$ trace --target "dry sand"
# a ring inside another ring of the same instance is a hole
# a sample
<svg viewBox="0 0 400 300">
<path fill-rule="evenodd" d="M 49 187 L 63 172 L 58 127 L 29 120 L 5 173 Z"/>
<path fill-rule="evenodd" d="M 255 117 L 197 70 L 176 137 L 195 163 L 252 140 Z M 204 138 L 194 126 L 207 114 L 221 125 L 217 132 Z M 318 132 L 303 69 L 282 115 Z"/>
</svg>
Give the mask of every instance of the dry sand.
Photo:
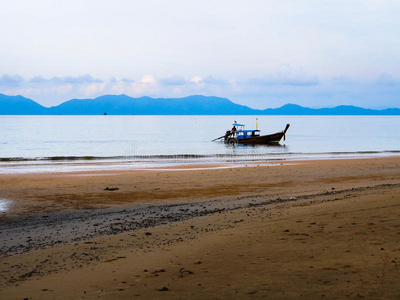
<svg viewBox="0 0 400 300">
<path fill-rule="evenodd" d="M 341 299 L 345 298 L 400 299 L 399 271 L 400 255 L 400 157 L 366 159 L 289 162 L 238 168 L 173 171 L 119 171 L 0 176 L 0 197 L 12 201 L 7 213 L 0 213 L 0 233 L 5 245 L 27 232 L 35 232 L 33 228 L 56 228 L 26 238 L 30 240 L 21 255 L 3 248 L 0 264 L 0 299 L 205 299 L 310 298 Z M 68 232 L 87 226 L 91 233 L 74 240 L 68 239 Z M 84 208 L 89 213 L 107 211 L 106 217 L 119 218 L 108 221 L 94 213 L 86 220 L 82 213 Z M 140 212 L 142 221 L 129 221 L 137 204 L 145 210 Z M 37 238 L 47 234 L 58 238 L 49 241 L 40 245 Z M 68 223 L 68 217 L 76 223 L 75 229 Z M 101 220 L 101 225 L 94 226 L 92 219 Z M 155 222 L 165 213 L 163 222 Z M 53 217 L 63 215 L 65 220 Z M 116 226 L 118 230 L 105 231 Z M 160 211 L 152 212 L 154 206 Z"/>
</svg>

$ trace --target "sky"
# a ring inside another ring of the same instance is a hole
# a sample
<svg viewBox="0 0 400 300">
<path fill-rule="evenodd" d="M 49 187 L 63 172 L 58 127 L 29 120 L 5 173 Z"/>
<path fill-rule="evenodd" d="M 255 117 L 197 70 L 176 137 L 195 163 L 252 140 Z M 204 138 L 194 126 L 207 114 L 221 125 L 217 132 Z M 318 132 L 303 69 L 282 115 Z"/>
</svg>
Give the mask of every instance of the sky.
<svg viewBox="0 0 400 300">
<path fill-rule="evenodd" d="M 69 0 L 65 1 L 47 0 L 0 0 L 0 93 L 27 97 L 45 106 L 53 106 L 74 98 L 85 99 L 107 94 L 124 94 L 134 97 L 146 96 L 166 98 L 193 95 L 217 96 L 227 98 L 236 103 L 260 109 L 280 107 L 288 102 L 310 107 L 331 107 L 339 105 L 353 105 L 369 108 L 400 107 L 400 0 L 213 0 L 145 0 Z"/>
</svg>

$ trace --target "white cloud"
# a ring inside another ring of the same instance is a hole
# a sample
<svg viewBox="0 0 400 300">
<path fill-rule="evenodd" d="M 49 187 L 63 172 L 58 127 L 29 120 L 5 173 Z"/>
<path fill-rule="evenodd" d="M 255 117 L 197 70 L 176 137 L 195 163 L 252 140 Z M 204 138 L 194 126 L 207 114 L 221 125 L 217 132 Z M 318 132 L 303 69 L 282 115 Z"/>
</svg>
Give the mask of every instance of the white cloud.
<svg viewBox="0 0 400 300">
<path fill-rule="evenodd" d="M 202 83 L 203 79 L 201 76 L 195 76 L 189 81 L 195 84 L 199 84 Z"/>
<path fill-rule="evenodd" d="M 7 58 L 0 61 L 1 72 L 31 77 L 39 70 L 42 77 L 32 78 L 36 82 L 51 80 L 74 84 L 80 79 L 82 84 L 90 82 L 91 78 L 62 77 L 63 73 L 71 75 L 90 73 L 105 78 L 112 76 L 138 79 L 144 74 L 152 74 L 160 80 L 176 74 L 187 80 L 196 76 L 203 77 L 209 74 L 219 78 L 234 78 L 240 80 L 248 78 L 264 78 L 265 82 L 305 85 L 318 82 L 318 78 L 305 78 L 301 70 L 280 70 L 271 79 L 265 76 L 285 63 L 311 70 L 319 75 L 319 80 L 342 76 L 365 80 L 374 78 L 378 73 L 387 72 L 396 77 L 400 76 L 399 52 L 400 44 L 400 1 L 393 0 L 281 1 L 232 1 L 228 0 L 210 1 L 157 0 L 147 1 L 83 1 L 79 0 L 61 1 L 54 5 L 52 0 L 2 1 L 0 24 L 0 34 L 4 47 L 0 47 L 0 57 Z"/>
<path fill-rule="evenodd" d="M 143 76 L 141 80 L 138 82 L 145 84 L 154 84 L 156 83 L 156 79 L 155 76 L 151 75 L 147 75 Z"/>
<path fill-rule="evenodd" d="M 104 94 L 105 89 L 106 91 L 107 83 L 105 82 L 101 82 L 97 83 L 90 83 L 81 87 L 80 90 L 84 96 L 85 95 L 91 97 L 94 95 L 99 95 Z"/>
</svg>

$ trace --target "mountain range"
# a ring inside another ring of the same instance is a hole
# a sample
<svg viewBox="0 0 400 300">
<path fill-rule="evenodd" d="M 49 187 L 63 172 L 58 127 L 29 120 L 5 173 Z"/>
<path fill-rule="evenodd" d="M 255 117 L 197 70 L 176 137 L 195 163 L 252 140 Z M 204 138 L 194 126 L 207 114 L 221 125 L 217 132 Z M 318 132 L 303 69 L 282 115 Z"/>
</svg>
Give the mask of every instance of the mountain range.
<svg viewBox="0 0 400 300">
<path fill-rule="evenodd" d="M 65 102 L 57 106 L 49 107 L 45 107 L 30 99 L 20 96 L 8 96 L 0 93 L 0 115 L 105 115 L 103 114 L 111 115 L 400 115 L 400 109 L 396 108 L 391 108 L 380 110 L 369 109 L 353 106 L 339 106 L 331 108 L 325 108 L 315 109 L 292 104 L 287 104 L 278 108 L 261 110 L 252 108 L 234 103 L 228 99 L 224 98 L 195 95 L 182 98 L 154 98 L 146 97 L 134 98 L 124 95 L 106 95 L 98 97 L 94 99 L 73 99 Z"/>
</svg>

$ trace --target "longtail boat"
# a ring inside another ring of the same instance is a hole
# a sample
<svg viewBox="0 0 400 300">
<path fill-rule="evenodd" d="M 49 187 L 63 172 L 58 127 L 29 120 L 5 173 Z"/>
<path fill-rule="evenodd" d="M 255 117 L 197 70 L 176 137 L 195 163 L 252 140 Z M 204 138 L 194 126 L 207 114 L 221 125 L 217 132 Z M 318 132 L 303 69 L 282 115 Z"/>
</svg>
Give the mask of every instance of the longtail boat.
<svg viewBox="0 0 400 300">
<path fill-rule="evenodd" d="M 213 141 L 219 140 L 223 138 L 225 143 L 230 145 L 243 144 L 276 144 L 280 142 L 282 138 L 285 140 L 286 133 L 291 124 L 287 124 L 285 128 L 282 132 L 279 132 L 267 135 L 261 135 L 261 131 L 257 129 L 253 130 L 245 130 L 245 125 L 234 122 L 232 130 L 226 131 L 225 135 L 215 139 Z"/>
</svg>

